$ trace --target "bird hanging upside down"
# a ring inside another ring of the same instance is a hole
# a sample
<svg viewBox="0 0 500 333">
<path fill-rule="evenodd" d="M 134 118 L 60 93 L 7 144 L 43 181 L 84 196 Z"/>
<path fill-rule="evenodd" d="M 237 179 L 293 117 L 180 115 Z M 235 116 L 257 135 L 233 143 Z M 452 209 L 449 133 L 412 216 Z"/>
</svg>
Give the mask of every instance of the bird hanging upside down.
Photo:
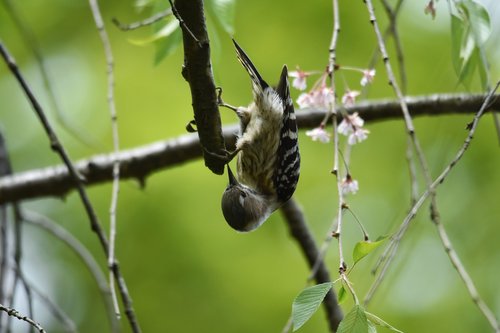
<svg viewBox="0 0 500 333">
<path fill-rule="evenodd" d="M 237 180 L 228 165 L 229 184 L 223 194 L 221 204 L 224 217 L 230 226 L 240 232 L 246 232 L 254 230 L 260 226 L 269 216 L 292 196 L 296 188 L 300 171 L 300 156 L 298 142 L 298 132 L 292 100 L 290 96 L 287 66 L 283 66 L 279 82 L 275 90 L 264 81 L 252 62 L 238 44 L 233 39 L 238 58 L 249 74 L 252 82 L 253 92 L 253 102 L 246 108 L 235 108 L 240 120 L 241 132 L 236 142 L 237 164 Z"/>
</svg>

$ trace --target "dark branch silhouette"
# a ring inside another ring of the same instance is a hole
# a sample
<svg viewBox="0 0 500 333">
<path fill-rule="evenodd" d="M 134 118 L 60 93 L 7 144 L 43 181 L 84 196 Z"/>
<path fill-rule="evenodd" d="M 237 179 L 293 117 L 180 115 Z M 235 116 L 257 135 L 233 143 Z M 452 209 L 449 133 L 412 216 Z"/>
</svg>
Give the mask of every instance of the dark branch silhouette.
<svg viewBox="0 0 500 333">
<path fill-rule="evenodd" d="M 55 132 L 44 111 L 27 82 L 22 75 L 14 59 L 0 41 L 0 54 L 25 94 L 41 124 L 45 131 L 50 143 L 50 148 L 59 155 L 64 164 L 64 168 L 69 176 L 68 180 L 77 190 L 90 223 L 91 229 L 98 237 L 101 246 L 106 255 L 109 253 L 109 243 L 94 208 L 91 203 L 86 191 L 84 181 Z M 141 332 L 135 313 L 132 306 L 132 301 L 127 289 L 125 280 L 122 275 L 117 261 L 110 265 L 118 286 L 127 318 L 128 318 L 132 331 L 135 333 Z"/>
<path fill-rule="evenodd" d="M 321 257 L 315 241 L 308 227 L 303 213 L 298 203 L 292 198 L 281 207 L 281 211 L 287 224 L 291 235 L 298 243 L 302 251 L 311 270 L 316 266 L 318 267 L 315 272 L 314 279 L 319 284 L 331 281 L 329 272 Z M 331 332 L 335 332 L 340 322 L 343 318 L 343 313 L 337 301 L 337 297 L 332 289 L 326 295 L 323 302 L 327 319 Z"/>
<path fill-rule="evenodd" d="M 148 175 L 166 168 L 178 165 L 199 158 L 202 154 L 197 134 L 186 134 L 173 139 L 157 142 L 128 150 L 124 150 L 116 154 L 104 154 L 91 157 L 75 163 L 76 170 L 86 179 L 86 186 L 111 181 L 113 164 L 117 158 L 120 163 L 120 174 L 122 179 L 137 179 L 142 185 Z M 75 187 L 66 167 L 60 165 L 17 173 L 13 175 L 0 178 L 0 204 L 33 198 L 52 196 L 64 196 Z M 405 98 L 412 116 L 440 116 L 448 114 L 468 114 L 476 112 L 484 101 L 485 95 L 448 95 L 447 94 Z M 400 105 L 398 101 L 390 100 L 359 103 L 346 109 L 348 113 L 359 112 L 360 116 L 368 122 L 384 121 L 390 119 L 401 119 Z M 324 118 L 326 112 L 317 110 L 298 110 L 297 115 L 299 128 L 303 129 L 316 127 Z M 223 133 L 228 149 L 233 149 L 238 128 L 236 125 L 224 126 Z M 500 95 L 495 95 L 488 110 L 500 110 Z"/>
<path fill-rule="evenodd" d="M 224 140 L 221 128 L 221 121 L 218 106 L 218 101 L 210 57 L 210 45 L 206 25 L 202 0 L 176 0 L 172 9 L 179 22 L 183 33 L 184 61 L 182 69 L 182 75 L 189 84 L 191 91 L 193 111 L 200 142 L 206 151 L 214 154 L 204 154 L 205 165 L 213 172 L 217 174 L 224 174 L 224 160 L 215 157 L 219 154 L 223 154 L 225 150 Z"/>
</svg>

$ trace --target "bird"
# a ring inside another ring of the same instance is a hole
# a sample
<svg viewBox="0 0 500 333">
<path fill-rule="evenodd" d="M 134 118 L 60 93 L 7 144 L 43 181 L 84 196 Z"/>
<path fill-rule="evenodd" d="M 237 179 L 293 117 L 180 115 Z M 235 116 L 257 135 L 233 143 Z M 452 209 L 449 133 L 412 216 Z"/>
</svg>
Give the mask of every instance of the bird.
<svg viewBox="0 0 500 333">
<path fill-rule="evenodd" d="M 275 88 L 271 87 L 262 77 L 251 60 L 237 42 L 233 39 L 238 59 L 250 76 L 253 94 L 253 102 L 247 107 L 234 108 L 240 120 L 240 133 L 236 142 L 236 148 L 232 155 L 237 157 L 237 171 L 235 177 L 228 163 L 227 170 L 229 182 L 222 196 L 221 207 L 225 219 L 232 228 L 240 232 L 248 232 L 256 229 L 265 222 L 272 213 L 291 198 L 297 186 L 300 173 L 300 155 L 298 141 L 298 131 L 293 104 L 290 94 L 287 65 L 283 66 L 278 84 Z"/>
</svg>

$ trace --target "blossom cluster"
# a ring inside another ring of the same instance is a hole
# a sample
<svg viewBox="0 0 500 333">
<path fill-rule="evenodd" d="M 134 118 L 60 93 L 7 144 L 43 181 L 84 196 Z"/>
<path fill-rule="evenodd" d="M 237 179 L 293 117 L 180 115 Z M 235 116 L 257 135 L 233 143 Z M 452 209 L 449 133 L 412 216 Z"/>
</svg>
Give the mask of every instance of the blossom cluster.
<svg viewBox="0 0 500 333">
<path fill-rule="evenodd" d="M 335 99 L 335 93 L 332 87 L 327 85 L 327 79 L 330 72 L 324 71 L 311 90 L 303 93 L 298 97 L 297 102 L 300 108 L 314 108 L 324 110 L 328 110 Z M 361 142 L 367 138 L 369 131 L 363 128 L 364 122 L 357 112 L 351 115 L 345 115 L 343 120 L 339 124 L 337 129 L 339 133 L 348 137 L 348 143 L 351 145 Z M 289 73 L 293 79 L 292 86 L 299 90 L 303 91 L 307 89 L 307 78 L 311 75 L 319 72 L 309 72 L 298 69 Z M 314 141 L 319 141 L 326 144 L 330 139 L 330 135 L 325 129 L 323 123 L 320 126 L 311 130 L 306 132 L 306 135 L 310 137 Z M 375 69 L 359 69 L 348 67 L 347 69 L 355 70 L 362 73 L 362 77 L 359 85 L 364 86 L 374 81 L 375 73 Z M 347 107 L 354 105 L 356 98 L 360 95 L 359 91 L 347 89 L 341 99 L 342 104 Z"/>
<path fill-rule="evenodd" d="M 333 85 L 327 85 L 327 79 L 330 73 L 327 69 L 315 83 L 312 88 L 307 92 L 303 92 L 296 101 L 300 108 L 313 108 L 323 110 L 330 110 L 335 99 L 335 93 Z M 364 141 L 367 137 L 369 131 L 364 128 L 364 121 L 357 112 L 352 114 L 345 114 L 337 129 L 338 133 L 346 136 L 348 144 L 351 145 Z M 289 73 L 289 76 L 293 78 L 292 86 L 297 89 L 303 91 L 307 90 L 307 78 L 312 75 L 319 72 L 309 72 L 298 69 Z M 330 141 L 330 135 L 325 129 L 325 124 L 321 123 L 318 127 L 305 132 L 312 140 L 327 143 Z M 353 179 L 348 172 L 346 176 L 340 184 L 343 195 L 354 194 L 359 190 L 358 180 Z M 363 86 L 373 82 L 375 75 L 375 69 L 360 69 L 348 67 L 347 69 L 358 71 L 362 74 L 360 85 Z M 357 97 L 361 94 L 359 91 L 347 89 L 341 99 L 343 106 L 348 107 L 354 105 Z"/>
</svg>

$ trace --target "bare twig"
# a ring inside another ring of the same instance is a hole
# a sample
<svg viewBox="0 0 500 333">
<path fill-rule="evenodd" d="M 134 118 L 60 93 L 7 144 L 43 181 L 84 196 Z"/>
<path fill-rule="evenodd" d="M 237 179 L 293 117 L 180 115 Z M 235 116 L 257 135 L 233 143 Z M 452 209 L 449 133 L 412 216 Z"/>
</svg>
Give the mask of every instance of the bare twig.
<svg viewBox="0 0 500 333">
<path fill-rule="evenodd" d="M 18 29 L 25 44 L 32 52 L 37 63 L 48 97 L 49 102 L 51 105 L 57 121 L 67 132 L 78 140 L 86 145 L 95 147 L 99 145 L 98 142 L 84 132 L 67 118 L 64 112 L 61 108 L 52 85 L 46 63 L 37 39 L 31 28 L 26 24 L 25 24 L 23 19 L 16 9 L 15 5 L 22 3 L 18 2 L 14 5 L 11 0 L 3 0 L 4 6 L 9 14 L 14 24 Z"/>
<path fill-rule="evenodd" d="M 0 303 L 4 303 L 6 300 L 6 295 L 7 287 L 6 289 L 7 266 L 9 253 L 8 246 L 8 228 L 7 209 L 7 205 L 0 205 Z M 2 133 L 0 130 L 0 177 L 12 174 L 11 173 L 11 166 L 5 141 Z M 0 316 L 0 329 L 2 326 L 2 319 Z"/>
<path fill-rule="evenodd" d="M 157 13 L 146 19 L 128 24 L 124 24 L 122 23 L 117 19 L 112 17 L 112 21 L 120 30 L 125 31 L 133 30 L 144 27 L 149 26 L 171 15 L 172 15 L 172 8 L 168 8 L 165 10 Z"/>
<path fill-rule="evenodd" d="M 493 100 L 498 98 L 494 94 L 500 85 L 500 80 L 486 97 L 481 107 L 474 117 L 473 121 L 468 125 L 469 131 L 468 135 L 455 157 L 445 168 L 420 197 L 415 204 L 400 226 L 399 230 L 394 234 L 390 245 L 393 247 L 390 257 L 386 260 L 378 277 L 370 289 L 365 298 L 365 305 L 369 302 L 373 296 L 374 292 L 381 281 L 380 276 L 387 270 L 401 239 L 405 231 L 408 229 L 409 225 L 422 205 L 429 196 L 441 184 L 442 184 L 453 168 L 460 160 L 468 148 L 473 138 L 478 123 L 481 117 L 490 106 Z M 498 332 L 499 327 L 498 323 L 492 313 L 479 296 L 470 277 L 454 251 L 451 251 L 451 244 L 445 233 L 441 235 L 442 231 L 439 227 L 438 231 L 452 263 L 457 270 L 460 276 L 465 283 L 472 299 L 487 319 L 492 327 Z M 434 222 L 437 226 L 441 225 L 438 219 L 438 223 Z M 452 258 L 451 252 L 454 253 Z"/>
<path fill-rule="evenodd" d="M 200 48 L 203 46 L 199 39 L 196 36 L 183 19 L 179 12 L 172 1 L 173 0 L 169 0 L 170 6 L 171 4 L 171 9 L 173 14 L 179 22 L 179 24 L 182 30 L 186 33 L 197 43 Z"/>
<path fill-rule="evenodd" d="M 92 230 L 97 233 L 103 247 L 107 251 L 108 244 L 103 231 L 98 221 L 97 217 L 84 188 L 82 176 L 77 172 L 66 151 L 61 144 L 56 135 L 43 111 L 43 110 L 24 79 L 21 75 L 19 70 L 14 60 L 1 42 L 0 44 L 0 53 L 11 71 L 18 81 L 30 102 L 36 114 L 40 120 L 46 132 L 49 139 L 51 148 L 59 155 L 68 170 L 71 177 L 71 181 L 75 183 L 86 211 L 92 225 Z"/>
<path fill-rule="evenodd" d="M 13 305 L 16 295 L 17 287 L 20 281 L 21 282 L 26 298 L 28 312 L 28 316 L 32 318 L 34 317 L 34 312 L 33 297 L 32 286 L 27 281 L 21 266 L 22 257 L 22 243 L 23 231 L 22 233 L 23 219 L 18 203 L 12 203 L 14 219 L 14 276 L 10 293 L 7 303 L 9 305 Z M 9 317 L 7 333 L 9 331 L 12 317 Z M 34 331 L 33 327 L 30 327 L 30 332 Z"/>
<path fill-rule="evenodd" d="M 293 238 L 298 242 L 301 249 L 305 256 L 310 268 L 317 267 L 314 278 L 318 284 L 331 281 L 328 270 L 322 259 L 318 260 L 320 254 L 313 237 L 308 227 L 303 213 L 300 207 L 294 199 L 292 198 L 280 208 Z M 335 332 L 339 324 L 343 317 L 342 311 L 337 302 L 337 298 L 333 289 L 329 291 L 324 300 L 324 305 L 331 332 Z"/>
<path fill-rule="evenodd" d="M 36 322 L 32 319 L 19 313 L 18 311 L 12 308 L 7 307 L 1 304 L 0 305 L 0 311 L 2 311 L 6 313 L 10 316 L 14 317 L 22 321 L 26 322 L 39 331 L 39 333 L 44 333 L 46 332 L 40 324 Z"/>
<path fill-rule="evenodd" d="M 404 95 L 406 94 L 407 82 L 406 70 L 405 66 L 404 57 L 401 40 L 397 29 L 397 18 L 401 8 L 404 0 L 398 0 L 393 9 L 387 0 L 381 0 L 383 6 L 390 21 L 388 26 L 384 33 L 384 42 L 390 33 L 394 40 L 395 49 L 399 67 L 399 77 L 401 84 L 401 89 Z M 376 58 L 374 54 L 373 62 L 374 64 Z"/>
<path fill-rule="evenodd" d="M 428 189 L 431 189 L 432 177 L 430 173 L 427 161 L 422 148 L 415 132 L 415 129 L 412 118 L 410 114 L 409 109 L 403 94 L 395 78 L 386 48 L 385 43 L 377 22 L 372 2 L 371 0 L 364 0 L 369 14 L 370 20 L 373 26 L 381 54 L 382 55 L 389 81 L 389 83 L 393 88 L 395 94 L 399 101 L 405 122 L 407 133 L 413 145 L 423 173 L 426 183 Z M 439 214 L 434 190 L 430 190 L 431 200 L 430 208 L 431 212 L 431 220 L 435 223 L 439 223 Z M 383 279 L 383 275 L 379 275 L 379 279 Z"/>
<path fill-rule="evenodd" d="M 488 321 L 493 329 L 495 333 L 500 333 L 500 325 L 494 314 L 479 294 L 472 279 L 461 261 L 450 240 L 442 223 L 437 223 L 436 226 L 439 236 L 446 252 L 453 266 L 457 271 L 460 277 L 463 281 L 467 289 L 472 300 Z"/>
<path fill-rule="evenodd" d="M 64 228 L 48 218 L 35 212 L 24 210 L 23 213 L 24 219 L 27 223 L 42 229 L 46 231 L 64 243 L 80 258 L 91 274 L 96 282 L 106 306 L 112 332 L 119 332 L 119 328 L 112 301 L 110 297 L 110 288 L 101 269 L 91 253 L 87 250 L 83 244 Z"/>
<path fill-rule="evenodd" d="M 0 208 L 0 302 L 4 303 L 6 299 L 6 295 L 7 265 L 9 252 L 8 249 L 8 242 L 7 244 L 8 237 L 7 224 L 8 226 L 7 213 L 7 205 L 1 205 Z M 3 325 L 3 319 L 4 318 L 0 317 L 0 330 Z"/>
<path fill-rule="evenodd" d="M 114 153 L 119 153 L 119 138 L 117 114 L 114 96 L 114 60 L 108 34 L 107 34 L 97 0 L 89 0 L 90 7 L 104 48 L 107 67 L 108 93 L 107 98 L 109 111 L 110 115 L 113 140 L 113 147 Z M 116 293 L 112 267 L 116 264 L 115 251 L 116 229 L 116 214 L 119 190 L 120 182 L 120 172 L 119 160 L 115 160 L 113 164 L 113 179 L 112 194 L 109 214 L 110 214 L 109 248 L 108 253 L 109 281 L 112 300 L 117 318 L 120 318 L 120 310 Z"/>
<path fill-rule="evenodd" d="M 26 278 L 21 271 L 19 275 L 25 288 L 30 290 L 30 292 L 36 295 L 54 317 L 61 322 L 64 327 L 64 331 L 68 333 L 77 333 L 78 331 L 76 325 L 72 319 L 68 316 L 62 308 L 55 303 L 46 295 L 39 289 L 32 284 L 27 282 Z M 31 315 L 28 316 L 32 317 Z"/>
<path fill-rule="evenodd" d="M 22 218 L 17 203 L 13 203 L 14 226 L 13 231 L 13 252 L 9 249 L 7 241 L 8 239 L 8 232 L 7 205 L 0 205 L 0 217 L 1 239 L 0 239 L 2 250 L 0 253 L 1 260 L 0 267 L 0 302 L 11 306 L 14 302 L 17 288 L 19 281 L 22 283 L 25 291 L 29 317 L 33 318 L 33 305 L 31 288 L 26 281 L 21 270 L 22 248 Z M 2 134 L 0 131 L 0 175 L 10 175 L 12 171 L 8 149 Z M 13 275 L 11 288 L 6 288 L 6 280 L 8 269 L 8 261 L 13 254 L 14 264 Z M 10 331 L 12 317 L 8 317 L 5 331 Z M 0 331 L 2 331 L 3 323 L 0 317 Z M 30 325 L 30 333 L 35 329 Z"/>
<path fill-rule="evenodd" d="M 393 9 L 387 0 L 380 0 L 390 21 L 389 24 L 384 33 L 384 42 L 391 33 L 394 41 L 395 49 L 399 67 L 399 77 L 401 84 L 402 93 L 406 95 L 407 87 L 407 78 L 403 51 L 401 39 L 400 40 L 397 25 L 397 18 L 402 6 L 404 0 L 398 0 L 398 1 Z M 413 153 L 412 142 L 410 137 L 408 137 L 406 152 L 406 156 L 409 172 L 411 193 L 410 198 L 410 206 L 414 205 L 418 197 L 418 188 L 417 173 Z M 368 67 L 372 68 L 376 62 L 380 51 L 378 48 L 372 59 L 372 64 Z"/>
<path fill-rule="evenodd" d="M 71 161 L 66 151 L 62 145 L 44 113 L 42 108 L 24 79 L 21 74 L 13 58 L 0 41 L 0 53 L 11 71 L 18 81 L 30 102 L 35 112 L 39 118 L 45 130 L 50 141 L 51 148 L 58 153 L 65 165 L 71 177 L 70 178 L 77 190 L 91 224 L 91 228 L 97 235 L 101 245 L 106 255 L 108 255 L 109 249 L 109 243 L 103 230 L 93 207 L 89 199 L 84 186 L 82 178 Z M 118 282 L 121 295 L 127 317 L 134 332 L 140 332 L 133 308 L 130 296 L 125 285 L 119 285 L 125 283 L 117 263 L 112 268 Z"/>
</svg>

